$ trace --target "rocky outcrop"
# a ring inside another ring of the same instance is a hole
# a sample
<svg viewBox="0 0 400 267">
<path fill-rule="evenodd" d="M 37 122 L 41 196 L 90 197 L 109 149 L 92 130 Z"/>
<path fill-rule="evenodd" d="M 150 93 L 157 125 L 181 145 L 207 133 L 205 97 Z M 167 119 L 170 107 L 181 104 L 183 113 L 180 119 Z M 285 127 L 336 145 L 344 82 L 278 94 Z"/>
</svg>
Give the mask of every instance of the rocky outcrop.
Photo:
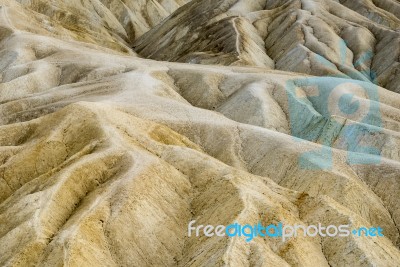
<svg viewBox="0 0 400 267">
<path fill-rule="evenodd" d="M 380 1 L 316 1 L 310 0 L 270 1 L 241 1 L 219 0 L 217 1 L 193 1 L 143 36 L 136 40 L 133 46 L 136 51 L 143 56 L 150 59 L 207 64 L 259 66 L 320 76 L 335 76 L 375 82 L 393 91 L 398 92 L 399 80 L 394 78 L 399 71 L 400 41 L 400 19 L 396 15 L 400 9 L 400 4 L 394 0 Z M 234 27 L 239 23 L 240 27 Z"/>
</svg>

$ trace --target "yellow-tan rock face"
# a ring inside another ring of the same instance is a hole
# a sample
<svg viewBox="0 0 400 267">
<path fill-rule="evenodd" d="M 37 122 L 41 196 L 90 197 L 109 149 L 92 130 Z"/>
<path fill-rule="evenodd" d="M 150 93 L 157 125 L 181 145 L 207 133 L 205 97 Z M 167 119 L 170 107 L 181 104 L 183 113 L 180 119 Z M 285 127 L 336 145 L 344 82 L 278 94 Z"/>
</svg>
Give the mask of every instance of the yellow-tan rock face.
<svg viewBox="0 0 400 267">
<path fill-rule="evenodd" d="M 118 0 L 50 1 L 0 0 L 0 266 L 335 266 L 400 266 L 400 77 L 399 73 L 400 3 L 392 0 L 334 1 L 323 0 L 283 1 L 208 0 L 122 1 Z M 379 226 L 384 229 L 384 237 L 298 237 L 287 240 L 257 237 L 249 243 L 240 237 L 188 237 L 188 223 L 193 220 L 202 225 L 255 224 L 346 224 L 353 228 Z M 312 154 L 323 149 L 329 153 Z"/>
</svg>

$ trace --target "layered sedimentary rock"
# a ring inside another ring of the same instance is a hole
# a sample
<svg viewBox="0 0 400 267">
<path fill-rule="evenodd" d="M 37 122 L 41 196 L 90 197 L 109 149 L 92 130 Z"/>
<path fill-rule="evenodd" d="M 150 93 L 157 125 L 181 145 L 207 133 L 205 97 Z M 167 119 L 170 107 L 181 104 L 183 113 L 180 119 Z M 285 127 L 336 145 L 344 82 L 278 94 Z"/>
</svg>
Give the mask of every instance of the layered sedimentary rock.
<svg viewBox="0 0 400 267">
<path fill-rule="evenodd" d="M 394 0 L 380 1 L 333 1 L 329 0 L 247 1 L 224 0 L 210 1 L 193 1 L 133 43 L 135 50 L 145 57 L 160 60 L 210 64 L 258 66 L 321 76 L 322 75 L 336 76 L 367 81 L 377 81 L 380 85 L 397 92 L 400 85 L 395 77 L 399 75 L 400 39 L 400 4 Z"/>
<path fill-rule="evenodd" d="M 134 40 L 162 21 L 166 17 L 189 0 L 149 0 L 133 1 L 111 0 L 58 1 L 12 0 L 3 0 L 5 9 L 12 6 L 12 11 L 14 16 L 20 15 L 24 16 L 28 13 L 27 21 L 31 20 L 32 16 L 41 21 L 37 27 L 31 27 L 35 30 L 46 30 L 53 34 L 58 34 L 57 38 L 64 38 L 67 36 L 76 40 L 97 44 L 103 46 L 127 53 L 132 53 L 129 47 Z M 14 23 L 18 23 L 18 20 L 13 20 Z M 18 3 L 22 3 L 22 8 Z"/>
<path fill-rule="evenodd" d="M 0 266 L 359 266 L 400 266 L 400 220 L 400 98 L 398 92 L 398 1 L 196 1 L 101 1 L 74 2 L 52 1 L 3 1 L 1 2 L 0 87 Z M 196 220 L 198 224 L 225 225 L 235 222 L 266 225 L 279 222 L 287 224 L 348 224 L 353 228 L 379 226 L 384 229 L 384 237 L 297 237 L 284 242 L 280 239 L 256 237 L 251 243 L 242 238 L 188 237 L 187 227 L 190 220 Z M 66 19 L 64 11 L 77 19 Z M 76 31 L 69 26 L 84 27 Z"/>
</svg>

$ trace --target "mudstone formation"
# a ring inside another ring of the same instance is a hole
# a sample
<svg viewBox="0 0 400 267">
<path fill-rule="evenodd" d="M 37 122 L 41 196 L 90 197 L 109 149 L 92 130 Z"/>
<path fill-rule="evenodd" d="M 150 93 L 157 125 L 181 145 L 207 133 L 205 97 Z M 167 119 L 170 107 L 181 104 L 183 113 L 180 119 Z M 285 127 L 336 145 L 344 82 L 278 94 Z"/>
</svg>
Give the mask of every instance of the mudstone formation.
<svg viewBox="0 0 400 267">
<path fill-rule="evenodd" d="M 5 0 L 0 2 L 0 266 L 341 266 L 400 266 L 400 1 L 394 0 Z M 196 220 L 197 224 L 226 225 L 234 222 L 265 225 L 281 222 L 288 224 L 347 224 L 354 228 L 379 226 L 384 229 L 384 237 L 297 237 L 284 242 L 280 239 L 256 237 L 251 243 L 242 238 L 188 237 L 187 228 L 190 220 Z"/>
</svg>

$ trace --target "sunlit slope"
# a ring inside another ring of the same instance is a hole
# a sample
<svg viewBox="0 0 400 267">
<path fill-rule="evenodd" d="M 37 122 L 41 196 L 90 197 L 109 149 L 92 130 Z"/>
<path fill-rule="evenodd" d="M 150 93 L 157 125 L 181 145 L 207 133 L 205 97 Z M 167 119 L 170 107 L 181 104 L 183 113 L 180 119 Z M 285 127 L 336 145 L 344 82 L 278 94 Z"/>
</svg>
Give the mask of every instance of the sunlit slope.
<svg viewBox="0 0 400 267">
<path fill-rule="evenodd" d="M 256 67 L 198 65 L 141 59 L 131 51 L 127 54 L 100 41 L 77 40 L 61 23 L 55 28 L 46 28 L 43 18 L 50 19 L 49 14 L 41 15 L 29 8 L 33 4 L 4 1 L 0 18 L 1 33 L 0 138 L 0 266 L 274 266 L 400 266 L 399 238 L 400 222 L 399 198 L 400 190 L 400 99 L 398 94 L 370 82 L 344 77 L 308 76 L 304 74 Z M 284 242 L 280 239 L 258 237 L 249 244 L 243 238 L 187 237 L 187 223 L 195 219 L 200 224 L 261 223 L 265 225 L 281 221 L 288 224 L 348 224 L 352 227 L 381 226 L 386 237 L 306 238 L 301 236 Z M 340 96 L 354 95 L 347 103 L 358 109 L 354 114 L 342 108 Z M 248 10 L 238 2 L 236 9 Z M 326 101 L 325 95 L 331 95 L 334 101 Z"/>
</svg>

